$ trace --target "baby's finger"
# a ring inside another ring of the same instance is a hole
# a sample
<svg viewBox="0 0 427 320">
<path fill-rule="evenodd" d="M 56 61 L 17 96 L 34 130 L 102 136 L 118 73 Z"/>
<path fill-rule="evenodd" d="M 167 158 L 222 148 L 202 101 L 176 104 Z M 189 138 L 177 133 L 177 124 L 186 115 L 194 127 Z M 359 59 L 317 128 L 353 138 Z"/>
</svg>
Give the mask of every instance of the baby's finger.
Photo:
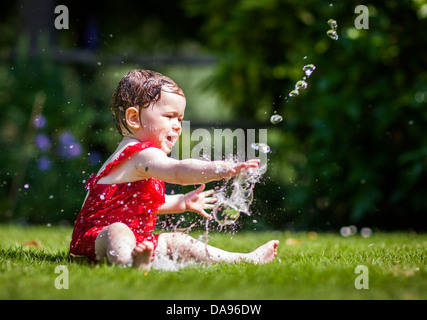
<svg viewBox="0 0 427 320">
<path fill-rule="evenodd" d="M 213 217 L 207 213 L 203 210 L 200 212 L 198 213 L 209 220 L 211 220 Z"/>
<path fill-rule="evenodd" d="M 205 203 L 213 203 L 217 202 L 217 198 L 215 198 L 209 197 L 211 198 L 207 198 L 203 199 L 205 200 Z"/>
<path fill-rule="evenodd" d="M 201 184 L 195 191 L 198 193 L 202 193 L 205 188 L 205 184 Z"/>
<path fill-rule="evenodd" d="M 204 192 L 203 193 L 206 198 L 207 197 L 211 195 L 216 191 L 212 189 Z"/>
<path fill-rule="evenodd" d="M 246 164 L 250 167 L 258 167 L 260 162 L 260 159 L 251 159 L 245 162 L 245 164 Z"/>
<path fill-rule="evenodd" d="M 215 205 L 209 204 L 205 204 L 204 207 L 204 209 L 212 209 L 216 206 Z"/>
</svg>

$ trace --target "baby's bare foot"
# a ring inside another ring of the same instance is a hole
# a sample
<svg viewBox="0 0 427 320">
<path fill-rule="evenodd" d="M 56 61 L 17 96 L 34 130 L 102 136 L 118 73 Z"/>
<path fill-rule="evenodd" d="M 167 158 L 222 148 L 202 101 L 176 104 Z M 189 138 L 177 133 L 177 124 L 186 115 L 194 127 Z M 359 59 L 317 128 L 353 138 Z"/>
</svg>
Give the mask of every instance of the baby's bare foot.
<svg viewBox="0 0 427 320">
<path fill-rule="evenodd" d="M 133 267 L 136 268 L 144 270 L 149 270 L 151 265 L 154 247 L 153 243 L 148 241 L 144 241 L 136 245 L 132 253 L 133 259 Z"/>
<path fill-rule="evenodd" d="M 279 244 L 279 240 L 271 240 L 253 251 L 249 254 L 250 258 L 251 261 L 256 264 L 263 264 L 267 263 L 272 262 L 277 254 L 277 248 Z"/>
</svg>

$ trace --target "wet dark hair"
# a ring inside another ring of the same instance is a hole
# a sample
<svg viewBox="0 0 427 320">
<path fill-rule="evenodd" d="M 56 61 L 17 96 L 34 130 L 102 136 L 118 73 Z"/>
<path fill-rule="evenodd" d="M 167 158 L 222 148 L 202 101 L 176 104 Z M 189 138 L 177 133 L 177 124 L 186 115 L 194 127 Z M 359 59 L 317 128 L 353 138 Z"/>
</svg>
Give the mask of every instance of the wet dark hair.
<svg viewBox="0 0 427 320">
<path fill-rule="evenodd" d="M 125 117 L 125 113 L 127 108 L 135 106 L 139 106 L 139 108 L 146 108 L 150 105 L 155 103 L 160 100 L 162 89 L 167 92 L 178 94 L 184 97 L 184 94 L 181 88 L 170 78 L 154 71 L 141 69 L 134 69 L 126 74 L 120 81 L 116 90 L 112 98 L 111 111 L 115 119 L 115 122 L 117 129 L 121 135 L 124 135 L 123 128 L 130 132 L 130 129 L 127 125 Z"/>
</svg>

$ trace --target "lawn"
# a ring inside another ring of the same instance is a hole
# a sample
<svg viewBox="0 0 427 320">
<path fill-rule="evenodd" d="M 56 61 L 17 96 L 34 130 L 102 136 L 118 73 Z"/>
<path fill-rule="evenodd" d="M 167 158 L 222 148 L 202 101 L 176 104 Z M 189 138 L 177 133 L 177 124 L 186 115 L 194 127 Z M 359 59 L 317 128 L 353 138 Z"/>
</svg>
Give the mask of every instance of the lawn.
<svg viewBox="0 0 427 320">
<path fill-rule="evenodd" d="M 374 233 L 370 238 L 364 238 L 358 235 L 345 238 L 338 234 L 273 232 L 240 232 L 233 235 L 226 233 L 212 233 L 209 244 L 228 250 L 246 252 L 273 238 L 281 241 L 276 261 L 268 265 L 234 264 L 217 264 L 209 266 L 194 264 L 175 271 L 153 270 L 147 273 L 127 268 L 71 263 L 68 259 L 68 246 L 72 228 L 48 226 L 21 227 L 10 225 L 0 225 L 0 299 L 211 299 L 378 299 L 427 299 L 427 274 L 426 259 L 427 235 L 412 233 Z M 56 277 L 65 277 L 66 273 L 55 269 L 63 264 L 68 272 L 68 289 L 56 289 L 55 283 L 65 284 Z M 370 289 L 356 289 L 355 284 L 357 276 L 364 276 L 363 283 Z M 358 264 L 366 267 L 362 274 L 354 273 Z"/>
</svg>

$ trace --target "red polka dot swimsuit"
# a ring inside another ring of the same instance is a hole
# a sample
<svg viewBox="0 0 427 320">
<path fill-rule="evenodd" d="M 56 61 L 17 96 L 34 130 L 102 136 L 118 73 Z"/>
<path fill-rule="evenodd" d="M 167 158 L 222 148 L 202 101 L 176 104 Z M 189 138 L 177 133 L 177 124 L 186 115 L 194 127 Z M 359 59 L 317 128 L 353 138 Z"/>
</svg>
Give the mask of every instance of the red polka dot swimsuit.
<svg viewBox="0 0 427 320">
<path fill-rule="evenodd" d="M 70 254 L 87 257 L 91 260 L 96 261 L 95 246 L 95 240 L 99 233 L 103 228 L 116 222 L 120 222 L 126 224 L 131 229 L 135 236 L 137 244 L 143 241 L 152 241 L 156 248 L 158 235 L 152 235 L 155 226 L 158 208 L 165 203 L 165 187 L 163 181 L 152 178 L 127 183 L 111 184 L 97 184 L 98 180 L 105 176 L 120 163 L 127 160 L 135 153 L 150 147 L 156 147 L 151 142 L 144 142 L 128 146 L 123 151 L 120 156 L 106 166 L 104 170 L 98 175 L 92 174 L 89 178 L 86 184 L 86 188 L 89 192 L 88 196 L 79 214 L 75 223 L 70 246 Z"/>
</svg>

